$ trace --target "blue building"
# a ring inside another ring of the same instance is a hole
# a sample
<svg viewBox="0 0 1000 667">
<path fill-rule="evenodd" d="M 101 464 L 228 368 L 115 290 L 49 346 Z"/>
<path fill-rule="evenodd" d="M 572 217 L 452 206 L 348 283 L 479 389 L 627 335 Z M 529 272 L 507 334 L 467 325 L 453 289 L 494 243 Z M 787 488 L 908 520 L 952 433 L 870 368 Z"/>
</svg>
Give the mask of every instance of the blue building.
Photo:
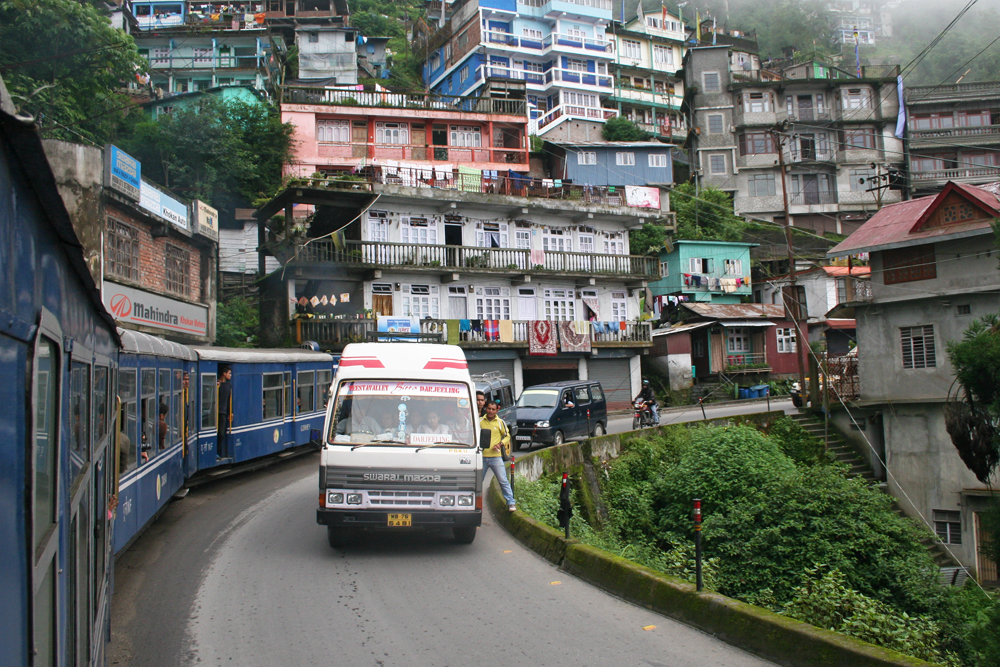
<svg viewBox="0 0 1000 667">
<path fill-rule="evenodd" d="M 722 304 L 740 304 L 743 296 L 749 299 L 752 294 L 750 279 L 750 248 L 758 245 L 739 242 L 676 240 L 669 252 L 665 249 L 660 250 L 660 279 L 648 284 L 654 297 L 683 296 L 689 301 Z"/>
<path fill-rule="evenodd" d="M 600 123 L 618 114 L 617 110 L 602 108 L 601 100 L 614 93 L 612 67 L 615 60 L 614 37 L 608 30 L 612 20 L 612 0 L 457 0 L 450 8 L 448 21 L 430 40 L 427 60 L 424 64 L 424 79 L 431 91 L 445 95 L 474 95 L 487 85 L 487 79 L 512 79 L 525 82 L 532 120 L 536 123 L 539 136 L 569 119 L 585 120 Z"/>
<path fill-rule="evenodd" d="M 546 142 L 545 149 L 552 158 L 552 174 L 573 183 L 600 186 L 639 186 L 669 184 L 673 182 L 672 153 L 674 146 L 655 141 L 651 142 L 596 142 L 558 143 Z"/>
</svg>

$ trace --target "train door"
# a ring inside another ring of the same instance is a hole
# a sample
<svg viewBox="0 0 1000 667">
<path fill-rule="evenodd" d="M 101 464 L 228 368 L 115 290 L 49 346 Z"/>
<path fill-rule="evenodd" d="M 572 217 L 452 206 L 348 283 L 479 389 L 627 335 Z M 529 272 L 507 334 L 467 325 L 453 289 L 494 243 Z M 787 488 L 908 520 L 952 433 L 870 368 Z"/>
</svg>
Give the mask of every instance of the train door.
<svg viewBox="0 0 1000 667">
<path fill-rule="evenodd" d="M 63 338 L 49 311 L 42 311 L 42 331 L 38 336 L 33 358 L 32 377 L 32 435 L 29 458 L 31 465 L 29 480 L 31 516 L 29 522 L 32 538 L 32 591 L 32 640 L 33 664 L 38 667 L 56 666 L 58 656 L 57 635 L 57 595 L 59 576 L 59 459 L 61 393 L 63 372 L 62 353 L 58 342 Z"/>
<path fill-rule="evenodd" d="M 95 444 L 93 462 L 92 513 L 93 528 L 91 532 L 93 539 L 91 566 L 89 573 L 91 583 L 89 603 L 92 622 L 89 633 L 92 638 L 91 661 L 95 666 L 104 664 L 104 642 L 99 639 L 104 635 L 102 630 L 109 619 L 110 609 L 108 568 L 110 561 L 110 527 L 108 502 L 113 492 L 112 486 L 115 449 L 112 444 L 114 440 L 114 417 L 111 398 L 114 392 L 112 368 L 106 360 L 98 358 L 94 366 L 93 395 L 93 435 Z"/>
<path fill-rule="evenodd" d="M 285 400 L 284 411 L 283 431 L 280 435 L 280 445 L 287 447 L 295 445 L 295 431 L 294 408 L 295 396 L 292 371 L 284 371 L 284 396 Z"/>
<path fill-rule="evenodd" d="M 91 411 L 92 389 L 92 354 L 82 346 L 74 349 L 70 360 L 69 421 L 69 509 L 70 527 L 68 537 L 68 556 L 66 560 L 66 614 L 67 666 L 89 665 L 90 649 L 90 631 L 92 620 L 90 600 L 91 590 L 90 567 L 92 554 L 93 518 L 90 503 L 93 484 Z"/>
<path fill-rule="evenodd" d="M 306 444 L 312 440 L 312 429 L 319 429 L 323 418 L 317 411 L 316 400 L 316 389 L 315 385 L 316 371 L 309 370 L 307 371 L 298 371 L 296 377 L 296 419 L 295 444 Z"/>
<path fill-rule="evenodd" d="M 189 365 L 183 373 L 181 402 L 182 406 L 182 439 L 184 443 L 183 455 L 184 461 L 184 477 L 188 478 L 199 470 L 199 429 L 197 405 L 197 395 L 198 379 L 196 369 L 193 365 Z"/>
<path fill-rule="evenodd" d="M 218 456 L 217 452 L 218 430 L 218 384 L 217 373 L 211 373 L 201 373 L 199 379 L 199 398 L 200 404 L 198 430 L 198 444 L 199 470 L 216 465 Z"/>
</svg>

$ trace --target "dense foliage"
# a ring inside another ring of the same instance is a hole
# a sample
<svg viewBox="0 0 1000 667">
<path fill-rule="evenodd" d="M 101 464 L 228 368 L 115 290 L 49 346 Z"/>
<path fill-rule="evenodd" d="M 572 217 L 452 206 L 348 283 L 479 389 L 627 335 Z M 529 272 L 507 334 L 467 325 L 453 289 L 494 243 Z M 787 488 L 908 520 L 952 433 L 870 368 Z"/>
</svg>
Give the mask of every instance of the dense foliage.
<svg viewBox="0 0 1000 667">
<path fill-rule="evenodd" d="M 135 111 L 135 105 L 123 91 L 125 85 L 136 80 L 137 73 L 145 72 L 148 65 L 138 54 L 132 36 L 112 27 L 106 11 L 76 0 L 0 0 L 0 68 L 6 85 L 21 114 L 34 116 L 46 137 L 78 142 L 82 140 L 100 145 L 112 139 L 123 121 Z"/>
<path fill-rule="evenodd" d="M 605 465 L 601 494 L 609 516 L 602 530 L 574 526 L 574 536 L 645 565 L 687 579 L 692 579 L 690 499 L 701 498 L 705 519 L 703 534 L 710 588 L 781 613 L 913 655 L 948 664 L 984 666 L 997 657 L 995 641 L 981 638 L 983 633 L 996 633 L 1000 615 L 994 602 L 971 585 L 960 590 L 940 586 L 932 558 L 919 541 L 928 532 L 892 511 L 891 498 L 859 480 L 847 479 L 842 467 L 828 459 L 820 446 L 787 418 L 772 424 L 767 435 L 752 427 L 673 429 L 630 443 L 626 453 Z M 538 497 L 548 494 L 552 508 L 542 519 L 553 524 L 557 490 L 552 480 L 544 491 L 532 491 Z M 533 503 L 521 500 L 530 485 L 520 484 L 518 503 L 530 513 Z"/>
<path fill-rule="evenodd" d="M 652 134 L 642 129 L 633 121 L 623 116 L 616 116 L 606 121 L 602 129 L 602 137 L 607 141 L 623 141 L 627 142 L 642 141 L 649 139 Z"/>
<path fill-rule="evenodd" d="M 249 299 L 239 297 L 230 300 L 220 301 L 217 306 L 216 344 L 225 347 L 257 347 L 259 320 L 259 314 L 257 304 Z"/>
<path fill-rule="evenodd" d="M 662 225 L 646 222 L 639 228 L 629 231 L 629 246 L 631 254 L 636 255 L 644 255 L 651 252 L 657 252 L 663 245 L 666 238 L 666 230 Z"/>
<path fill-rule="evenodd" d="M 290 160 L 294 128 L 292 124 L 282 124 L 278 115 L 271 107 L 237 100 L 224 102 L 212 97 L 205 97 L 195 106 L 179 108 L 154 120 L 147 119 L 137 124 L 129 136 L 120 142 L 123 148 L 143 163 L 143 175 L 191 199 L 199 198 L 219 209 L 230 207 L 236 196 L 250 202 L 261 195 L 270 196 L 280 187 L 282 165 Z"/>
<path fill-rule="evenodd" d="M 677 231 L 676 238 L 687 240 L 741 241 L 745 225 L 744 221 L 735 215 L 732 200 L 726 192 L 712 187 L 704 187 L 696 189 L 693 183 L 683 183 L 672 190 L 670 199 L 671 209 L 677 215 Z"/>
<path fill-rule="evenodd" d="M 414 53 L 406 31 L 410 21 L 423 17 L 425 13 L 423 3 L 416 0 L 350 0 L 349 4 L 351 12 L 350 24 L 359 29 L 362 35 L 372 37 L 390 37 L 387 46 L 391 54 L 389 58 L 390 79 L 382 83 L 394 86 L 415 89 L 423 89 L 421 65 L 424 54 Z"/>
</svg>

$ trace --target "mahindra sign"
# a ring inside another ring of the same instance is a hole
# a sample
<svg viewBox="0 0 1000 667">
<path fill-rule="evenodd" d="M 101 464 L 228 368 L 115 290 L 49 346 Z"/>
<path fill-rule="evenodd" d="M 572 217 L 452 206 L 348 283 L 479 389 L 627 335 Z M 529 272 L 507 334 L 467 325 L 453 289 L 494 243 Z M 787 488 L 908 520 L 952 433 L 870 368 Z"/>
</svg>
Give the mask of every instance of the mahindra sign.
<svg viewBox="0 0 1000 667">
<path fill-rule="evenodd" d="M 129 323 L 156 328 L 175 334 L 208 337 L 208 308 L 184 302 L 142 290 L 106 281 L 104 285 L 103 300 L 105 305 L 119 323 Z"/>
</svg>

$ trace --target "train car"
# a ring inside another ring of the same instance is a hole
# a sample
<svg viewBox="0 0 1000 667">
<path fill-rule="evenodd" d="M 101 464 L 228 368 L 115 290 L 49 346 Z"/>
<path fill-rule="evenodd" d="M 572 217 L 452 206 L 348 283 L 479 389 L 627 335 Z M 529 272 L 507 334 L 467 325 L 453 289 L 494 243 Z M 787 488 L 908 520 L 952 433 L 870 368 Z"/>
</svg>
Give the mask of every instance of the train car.
<svg viewBox="0 0 1000 667">
<path fill-rule="evenodd" d="M 195 347 L 199 359 L 198 452 L 198 469 L 203 470 L 222 465 L 236 464 L 312 442 L 319 442 L 333 375 L 333 357 L 329 354 L 299 349 L 234 349 L 207 347 Z M 225 368 L 232 370 L 232 405 L 218 406 L 218 392 L 212 391 Z"/>
<path fill-rule="evenodd" d="M 16 118 L 0 82 L 0 377 L 0 535 L 0 573 L 0 665 L 104 665 L 110 620 L 111 532 L 110 514 L 114 509 L 115 462 L 113 401 L 119 341 L 114 322 L 105 309 L 53 177 L 34 125 Z"/>
<path fill-rule="evenodd" d="M 119 358 L 118 384 L 119 414 L 119 505 L 115 520 L 114 543 L 115 554 L 123 550 L 156 515 L 183 485 L 186 477 L 195 471 L 196 457 L 187 455 L 193 443 L 192 416 L 190 380 L 197 376 L 197 356 L 192 348 L 140 332 L 118 329 L 123 346 Z"/>
</svg>

